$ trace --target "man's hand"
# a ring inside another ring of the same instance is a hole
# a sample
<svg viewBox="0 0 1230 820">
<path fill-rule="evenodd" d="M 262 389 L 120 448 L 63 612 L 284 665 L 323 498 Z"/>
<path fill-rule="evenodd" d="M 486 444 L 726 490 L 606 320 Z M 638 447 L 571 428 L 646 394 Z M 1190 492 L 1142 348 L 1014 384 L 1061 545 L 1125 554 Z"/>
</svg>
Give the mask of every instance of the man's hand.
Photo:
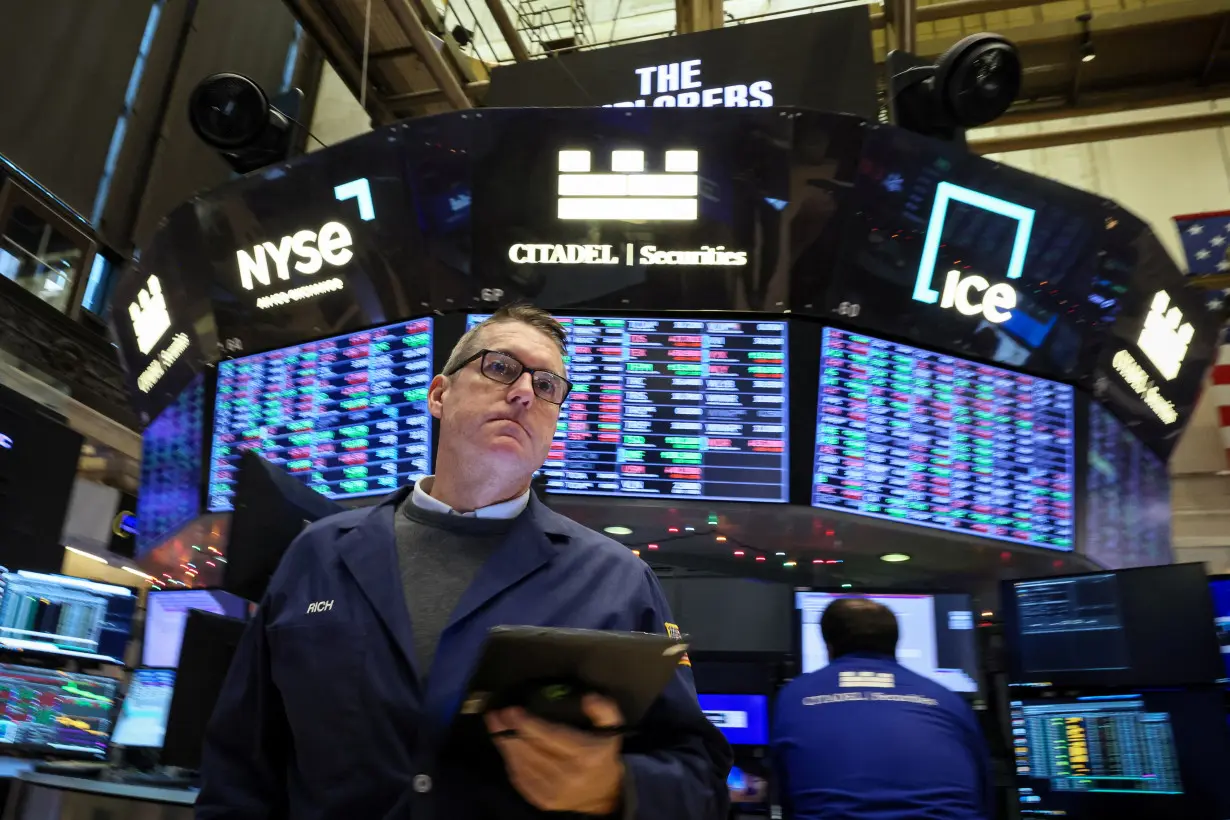
<svg viewBox="0 0 1230 820">
<path fill-rule="evenodd" d="M 511 783 L 528 803 L 543 811 L 583 813 L 597 815 L 611 815 L 619 809 L 624 772 L 620 754 L 622 740 L 618 737 L 599 736 L 537 719 L 517 707 L 489 713 L 485 716 L 488 731 L 494 734 L 511 731 L 516 735 L 493 738 L 504 759 Z M 582 703 L 585 713 L 597 728 L 622 726 L 622 716 L 614 701 L 595 695 L 587 695 Z"/>
</svg>

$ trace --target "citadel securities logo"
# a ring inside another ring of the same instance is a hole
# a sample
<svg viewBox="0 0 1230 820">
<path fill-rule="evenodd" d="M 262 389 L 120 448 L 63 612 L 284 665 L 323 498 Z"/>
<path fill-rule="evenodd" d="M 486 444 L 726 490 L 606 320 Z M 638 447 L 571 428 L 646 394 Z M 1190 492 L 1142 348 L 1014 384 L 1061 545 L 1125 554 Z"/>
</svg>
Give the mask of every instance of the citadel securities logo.
<svg viewBox="0 0 1230 820">
<path fill-rule="evenodd" d="M 979 274 L 962 275 L 958 270 L 950 270 L 944 280 L 943 295 L 932 287 L 943 231 L 951 203 L 958 202 L 1016 220 L 1017 227 L 1005 279 L 1018 279 L 1022 274 L 1035 216 L 1034 210 L 951 183 L 941 182 L 937 187 L 912 299 L 929 304 L 939 302 L 942 309 L 954 309 L 966 316 L 982 315 L 988 322 L 1001 323 L 1008 320 L 1017 304 L 1018 294 L 1009 283 L 993 283 Z"/>
<path fill-rule="evenodd" d="M 1138 347 L 1155 366 L 1165 379 L 1171 380 L 1177 377 L 1194 334 L 1194 327 L 1189 323 L 1182 323 L 1182 312 L 1178 306 L 1170 306 L 1170 299 L 1166 291 L 1159 291 L 1154 297 L 1137 342 Z"/>
<path fill-rule="evenodd" d="M 558 219 L 566 220 L 696 221 L 698 212 L 699 154 L 694 150 L 667 150 L 664 157 L 664 173 L 645 172 L 645 153 L 640 150 L 615 150 L 611 152 L 611 172 L 591 172 L 592 154 L 587 150 L 561 150 L 558 155 Z"/>
<path fill-rule="evenodd" d="M 148 277 L 146 288 L 138 290 L 136 301 L 127 306 L 137 346 L 142 355 L 148 355 L 171 325 L 171 320 L 158 276 L 152 274 Z"/>
<path fill-rule="evenodd" d="M 685 222 L 698 220 L 699 154 L 696 150 L 679 149 L 664 151 L 663 172 L 647 172 L 644 150 L 615 150 L 611 152 L 609 173 L 592 171 L 592 153 L 587 150 L 561 150 L 558 154 L 558 182 L 557 217 L 564 221 Z M 702 245 L 700 249 L 674 250 L 651 245 L 637 246 L 629 241 L 621 247 L 610 244 L 566 244 L 545 242 L 513 244 L 508 250 L 508 258 L 515 264 L 531 264 L 675 266 L 746 266 L 748 252 L 727 250 L 723 245 Z"/>
</svg>

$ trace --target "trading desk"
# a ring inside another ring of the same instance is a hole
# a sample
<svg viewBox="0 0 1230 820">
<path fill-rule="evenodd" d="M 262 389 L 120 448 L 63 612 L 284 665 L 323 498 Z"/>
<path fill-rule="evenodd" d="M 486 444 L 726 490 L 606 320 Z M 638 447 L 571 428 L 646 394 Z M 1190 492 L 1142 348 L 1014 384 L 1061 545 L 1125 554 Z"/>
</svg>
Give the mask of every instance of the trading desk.
<svg viewBox="0 0 1230 820">
<path fill-rule="evenodd" d="M 178 789 L 120 784 L 91 779 L 26 771 L 18 775 L 13 782 L 3 816 L 5 820 L 58 820 L 65 817 L 122 817 L 128 820 L 191 820 L 197 793 L 196 789 Z"/>
</svg>

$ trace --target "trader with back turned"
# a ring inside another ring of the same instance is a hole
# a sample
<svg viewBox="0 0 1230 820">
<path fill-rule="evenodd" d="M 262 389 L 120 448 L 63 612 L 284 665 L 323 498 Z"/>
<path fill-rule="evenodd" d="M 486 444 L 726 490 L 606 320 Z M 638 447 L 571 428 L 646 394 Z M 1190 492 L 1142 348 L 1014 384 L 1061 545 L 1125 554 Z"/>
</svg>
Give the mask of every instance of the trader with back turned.
<svg viewBox="0 0 1230 820">
<path fill-rule="evenodd" d="M 669 610 L 651 570 L 626 548 L 546 508 L 530 489 L 531 478 L 546 458 L 570 384 L 563 369 L 564 330 L 548 313 L 525 305 L 504 308 L 461 338 L 429 389 L 428 406 L 440 425 L 435 474 L 395 493 L 378 506 L 341 513 L 310 525 L 289 548 L 238 650 L 213 717 L 204 749 L 198 820 L 438 818 L 442 820 L 514 820 L 544 816 L 603 816 L 649 820 L 718 820 L 725 816 L 730 749 L 699 709 L 689 667 L 681 667 L 633 734 L 585 733 L 543 721 L 516 709 L 487 714 L 476 743 L 458 744 L 451 728 L 489 628 L 513 624 L 674 633 Z M 612 700 L 590 695 L 583 707 L 596 727 L 618 727 L 623 719 Z"/>
<path fill-rule="evenodd" d="M 899 624 L 891 611 L 877 602 L 854 597 L 835 600 L 823 613 L 820 626 L 830 659 L 828 666 L 792 680 L 778 695 L 772 738 L 773 765 L 787 818 L 813 820 L 986 820 L 994 815 L 989 755 L 971 709 L 957 696 L 939 684 L 909 670 L 895 660 Z"/>
</svg>

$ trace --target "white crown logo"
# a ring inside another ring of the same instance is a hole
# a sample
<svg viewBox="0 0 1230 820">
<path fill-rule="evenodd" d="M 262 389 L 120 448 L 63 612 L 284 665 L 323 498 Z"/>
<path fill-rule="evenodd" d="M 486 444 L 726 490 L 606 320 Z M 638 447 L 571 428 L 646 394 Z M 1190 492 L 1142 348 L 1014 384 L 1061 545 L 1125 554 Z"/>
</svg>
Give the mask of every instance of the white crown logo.
<svg viewBox="0 0 1230 820">
<path fill-rule="evenodd" d="M 1154 365 L 1166 380 L 1171 380 L 1177 376 L 1190 343 L 1194 335 L 1194 327 L 1189 323 L 1182 323 L 1182 313 L 1178 306 L 1170 307 L 1170 299 L 1166 292 L 1160 290 L 1154 298 L 1137 343 L 1140 349 Z"/>
<path fill-rule="evenodd" d="M 640 150 L 615 150 L 611 152 L 611 173 L 591 172 L 591 152 L 587 150 L 561 150 L 558 155 L 559 184 L 558 217 L 563 220 L 695 221 L 698 213 L 698 152 L 694 150 L 667 150 L 664 157 L 664 173 L 645 173 L 645 152 Z"/>
<path fill-rule="evenodd" d="M 138 290 L 136 302 L 130 304 L 128 308 L 138 348 L 142 355 L 148 355 L 162 336 L 171 327 L 171 321 L 159 280 L 154 274 L 147 279 L 147 289 Z"/>
</svg>

